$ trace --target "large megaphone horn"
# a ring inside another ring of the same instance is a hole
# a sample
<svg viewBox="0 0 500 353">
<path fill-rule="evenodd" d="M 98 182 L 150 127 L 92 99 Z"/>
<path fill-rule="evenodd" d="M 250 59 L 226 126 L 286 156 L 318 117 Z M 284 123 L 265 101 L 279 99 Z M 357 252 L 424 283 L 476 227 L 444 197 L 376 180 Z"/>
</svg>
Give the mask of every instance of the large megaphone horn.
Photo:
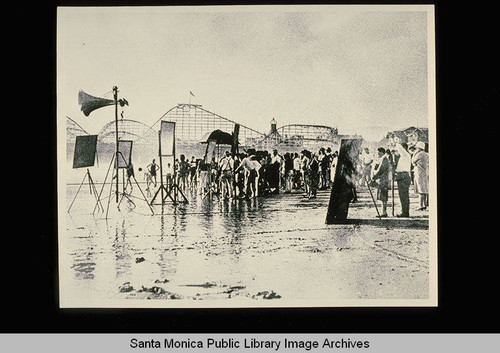
<svg viewBox="0 0 500 353">
<path fill-rule="evenodd" d="M 114 100 L 96 97 L 90 95 L 81 90 L 80 89 L 78 96 L 78 104 L 81 105 L 81 110 L 85 116 L 89 116 L 90 113 L 95 110 L 102 107 L 112 105 L 115 103 Z"/>
</svg>

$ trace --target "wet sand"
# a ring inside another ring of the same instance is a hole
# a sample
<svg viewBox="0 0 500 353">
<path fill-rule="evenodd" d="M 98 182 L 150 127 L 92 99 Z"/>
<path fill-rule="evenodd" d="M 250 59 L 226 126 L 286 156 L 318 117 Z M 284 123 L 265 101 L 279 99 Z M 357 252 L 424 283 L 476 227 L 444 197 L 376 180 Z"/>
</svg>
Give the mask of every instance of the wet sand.
<svg viewBox="0 0 500 353">
<path fill-rule="evenodd" d="M 175 206 L 170 202 L 154 206 L 154 216 L 135 187 L 131 203 L 124 198 L 118 211 L 114 198 L 110 202 L 108 218 L 101 212 L 91 215 L 95 205 L 94 197 L 82 188 L 70 212 L 66 214 L 66 229 L 60 252 L 63 256 L 61 270 L 62 300 L 68 305 L 96 306 L 107 305 L 115 300 L 134 306 L 148 305 L 150 300 L 169 305 L 195 306 L 198 302 L 234 305 L 322 306 L 326 303 L 343 305 L 351 300 L 369 304 L 373 300 L 388 300 L 389 306 L 394 300 L 429 299 L 429 234 L 428 211 L 414 211 L 410 219 L 378 219 L 369 191 L 362 187 L 358 194 L 359 201 L 350 205 L 348 225 L 325 225 L 330 190 L 319 191 L 316 199 L 303 198 L 301 192 L 266 196 L 251 200 L 219 201 L 187 192 L 189 203 Z M 69 185 L 66 203 L 71 204 L 78 185 Z M 418 198 L 412 192 L 411 209 L 417 209 Z M 396 191 L 396 214 L 400 212 Z"/>
</svg>

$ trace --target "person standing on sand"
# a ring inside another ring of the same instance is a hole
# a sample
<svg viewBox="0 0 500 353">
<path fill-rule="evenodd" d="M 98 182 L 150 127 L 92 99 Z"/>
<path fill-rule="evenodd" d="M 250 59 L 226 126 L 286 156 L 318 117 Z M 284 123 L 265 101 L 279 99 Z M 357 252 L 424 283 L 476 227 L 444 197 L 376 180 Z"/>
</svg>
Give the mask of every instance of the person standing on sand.
<svg viewBox="0 0 500 353">
<path fill-rule="evenodd" d="M 317 157 L 317 156 L 314 152 L 311 156 L 311 160 L 310 161 L 308 170 L 309 186 L 309 193 L 308 197 L 309 199 L 316 198 L 317 191 L 319 183 L 319 163 Z"/>
<path fill-rule="evenodd" d="M 360 185 L 364 185 L 368 184 L 371 180 L 372 169 L 373 159 L 368 148 L 364 148 L 364 152 L 362 153 L 361 160 L 361 174 Z"/>
<path fill-rule="evenodd" d="M 389 175 L 390 169 L 389 162 L 387 156 L 383 147 L 379 147 L 377 150 L 379 159 L 377 165 L 375 166 L 374 173 L 372 177 L 373 184 L 371 185 L 376 185 L 378 189 L 377 194 L 377 199 L 382 202 L 382 213 L 379 217 L 388 217 L 387 213 L 388 191 L 390 186 L 389 181 Z M 378 183 L 375 181 L 378 180 Z"/>
<path fill-rule="evenodd" d="M 260 162 L 256 161 L 253 154 L 248 155 L 244 157 L 239 165 L 235 170 L 235 173 L 238 173 L 241 169 L 245 169 L 245 176 L 243 189 L 243 193 L 246 198 L 253 198 L 258 196 L 258 188 L 259 170 L 261 167 Z M 250 192 L 250 196 L 248 195 Z"/>
<path fill-rule="evenodd" d="M 294 169 L 294 164 L 293 157 L 290 153 L 286 152 L 284 158 L 284 164 L 285 186 L 285 193 L 290 193 L 293 187 Z"/>
<path fill-rule="evenodd" d="M 269 178 L 270 190 L 272 194 L 279 194 L 280 182 L 280 170 L 282 162 L 282 157 L 277 153 L 279 152 L 275 149 L 274 149 L 272 154 L 270 167 L 268 167 L 270 172 L 269 174 Z"/>
<path fill-rule="evenodd" d="M 131 162 L 127 165 L 126 169 L 127 179 L 126 184 L 124 188 L 124 190 L 128 190 L 127 189 L 130 184 L 130 192 L 127 193 L 129 194 L 132 192 L 133 188 L 132 181 L 131 183 L 131 178 L 135 178 L 134 168 L 132 162 Z"/>
<path fill-rule="evenodd" d="M 309 165 L 311 156 L 311 152 L 307 150 L 304 150 L 300 153 L 302 154 L 301 163 L 301 174 L 305 191 L 304 195 L 302 196 L 307 197 L 308 197 L 310 193 L 310 182 L 308 174 Z"/>
<path fill-rule="evenodd" d="M 293 159 L 293 169 L 294 177 L 293 182 L 295 190 L 296 189 L 300 189 L 301 187 L 302 182 L 301 177 L 301 159 L 298 153 L 295 153 Z"/>
<path fill-rule="evenodd" d="M 146 188 L 147 196 L 150 197 L 151 197 L 151 191 L 150 187 L 152 183 L 153 185 L 153 180 L 151 175 L 148 169 L 146 169 L 146 170 L 144 173 L 144 178 L 146 181 Z"/>
<path fill-rule="evenodd" d="M 189 173 L 190 166 L 188 161 L 186 160 L 185 155 L 181 154 L 180 157 L 180 161 L 178 165 L 179 171 L 178 170 L 177 180 L 178 178 L 177 185 L 182 189 L 180 190 L 186 191 L 188 181 Z"/>
<path fill-rule="evenodd" d="M 400 139 L 396 139 L 396 150 L 398 154 L 397 164 L 395 170 L 395 180 L 397 184 L 399 198 L 401 203 L 401 213 L 396 216 L 398 217 L 410 217 L 409 207 L 410 205 L 409 190 L 411 183 L 411 156 L 408 151 L 408 147 L 406 143 L 400 143 Z"/>
<path fill-rule="evenodd" d="M 223 199 L 232 198 L 233 196 L 233 179 L 234 161 L 231 156 L 229 151 L 225 151 L 225 155 L 219 163 L 219 168 L 221 177 L 220 184 L 220 190 L 222 191 L 222 195 Z"/>
<path fill-rule="evenodd" d="M 414 167 L 414 178 L 415 192 L 419 194 L 420 198 L 420 208 L 416 209 L 419 211 L 427 209 L 428 205 L 428 197 L 429 161 L 428 153 L 425 150 L 425 143 L 421 141 L 418 141 L 415 146 L 416 150 L 412 157 L 412 164 Z"/>
<path fill-rule="evenodd" d="M 151 177 L 154 181 L 154 187 L 156 187 L 157 183 L 156 172 L 158 171 L 159 167 L 155 162 L 155 159 L 153 159 L 151 164 L 148 165 L 147 168 Z"/>
<path fill-rule="evenodd" d="M 197 177 L 196 173 L 197 169 L 197 161 L 195 157 L 196 156 L 192 156 L 190 161 L 189 164 L 189 178 L 188 183 L 191 190 L 194 190 L 196 186 L 197 182 L 196 177 Z"/>
<path fill-rule="evenodd" d="M 256 198 L 259 194 L 259 187 L 260 171 L 262 167 L 262 166 L 255 155 L 251 157 L 251 160 L 253 169 L 250 172 L 249 179 L 252 192 L 251 198 Z"/>
</svg>

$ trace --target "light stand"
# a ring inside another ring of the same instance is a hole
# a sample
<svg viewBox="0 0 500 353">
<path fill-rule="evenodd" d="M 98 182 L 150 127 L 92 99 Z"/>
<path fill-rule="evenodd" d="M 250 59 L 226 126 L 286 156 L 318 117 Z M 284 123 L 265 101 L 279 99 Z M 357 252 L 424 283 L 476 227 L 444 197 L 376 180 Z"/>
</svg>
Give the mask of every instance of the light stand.
<svg viewBox="0 0 500 353">
<path fill-rule="evenodd" d="M 180 193 L 183 199 L 182 203 L 189 203 L 186 197 L 182 191 L 178 186 L 177 181 L 175 145 L 175 123 L 167 122 L 173 124 L 173 130 L 172 151 L 172 155 L 163 155 L 162 150 L 162 130 L 159 131 L 159 148 L 160 170 L 160 185 L 149 205 L 153 205 L 155 200 L 159 193 L 161 193 L 161 205 L 165 204 L 167 197 L 172 201 L 174 206 L 177 205 L 177 194 Z M 162 158 L 164 156 L 173 156 L 173 181 L 167 189 L 163 183 L 163 165 Z M 163 195 L 165 191 L 166 195 Z"/>
<path fill-rule="evenodd" d="M 67 211 L 69 213 L 76 199 L 77 198 L 84 183 L 88 178 L 89 190 L 91 195 L 93 194 L 96 199 L 96 207 L 100 207 L 100 209 L 104 210 L 99 197 L 88 167 L 94 166 L 96 155 L 97 135 L 84 135 L 82 136 L 77 136 L 75 142 L 75 146 L 73 164 L 73 168 L 75 169 L 87 167 L 86 172 L 70 205 Z"/>
<path fill-rule="evenodd" d="M 99 197 L 100 198 L 107 180 L 112 165 L 115 164 L 115 169 L 118 170 L 118 162 L 115 158 L 115 154 L 113 154 L 113 157 L 108 168 L 104 182 L 100 192 Z M 124 190 L 120 193 L 117 188 L 115 192 L 116 195 L 122 195 L 121 199 L 119 199 L 117 207 L 120 211 L 120 206 L 123 199 L 125 197 L 131 202 L 135 205 L 128 194 Z M 148 201 L 134 175 L 130 177 L 132 177 L 137 187 L 140 191 L 142 195 L 144 200 L 148 206 L 154 216 L 154 211 Z M 108 215 L 110 201 L 113 193 L 112 188 L 113 190 L 113 182 L 111 179 L 110 185 L 110 189 L 106 211 L 106 219 Z M 118 151 L 117 155 L 121 157 L 124 162 L 128 165 L 128 164 L 124 157 L 122 153 Z M 116 188 L 120 185 L 116 184 Z M 115 174 L 118 175 L 118 173 Z M 95 208 L 94 211 L 95 213 Z"/>
<path fill-rule="evenodd" d="M 82 186 L 87 178 L 89 178 L 88 179 L 90 194 L 93 194 L 96 199 L 96 208 L 99 207 L 103 211 L 105 210 L 104 209 L 100 201 L 100 199 L 98 195 L 97 196 L 97 191 L 89 170 L 87 167 L 87 172 L 86 172 L 82 181 L 76 193 L 74 198 L 69 207 L 67 211 L 69 213 L 79 193 Z M 95 208 L 94 211 L 95 213 Z"/>
<path fill-rule="evenodd" d="M 108 207 L 106 211 L 106 218 L 108 213 L 113 187 L 113 179 L 115 179 L 115 201 L 119 206 L 121 202 L 119 199 L 119 160 L 119 154 L 121 154 L 119 150 L 118 123 L 118 103 L 122 106 L 129 104 L 125 99 L 118 99 L 118 90 L 117 86 L 113 86 L 113 92 L 114 100 L 105 99 L 91 96 L 82 91 L 79 92 L 78 101 L 81 106 L 81 109 L 85 116 L 87 116 L 94 110 L 105 106 L 114 105 L 115 107 L 115 151 L 112 158 L 102 187 L 98 197 L 96 206 L 94 209 L 94 213 L 98 205 L 102 207 L 100 203 L 101 196 L 112 165 L 115 164 L 114 169 L 115 169 L 114 176 L 110 183 L 110 192 L 108 200 Z M 135 178 L 135 176 L 132 176 L 137 186 L 141 192 L 152 213 L 154 213 Z M 128 167 L 129 165 L 126 161 L 124 166 Z M 125 197 L 125 189 L 122 193 Z M 125 160 L 122 154 L 121 158 Z M 126 198 L 130 199 L 127 194 Z"/>
<path fill-rule="evenodd" d="M 164 192 L 168 194 L 168 191 L 163 182 L 163 170 L 161 148 L 161 131 L 159 131 L 159 150 L 160 170 L 160 186 L 156 192 L 149 205 L 153 205 L 156 198 L 161 191 L 161 198 L 162 202 L 161 205 L 165 204 L 164 203 Z M 175 205 L 175 201 L 171 198 L 174 203 Z"/>
<path fill-rule="evenodd" d="M 119 141 L 118 132 L 118 91 L 117 86 L 114 86 L 113 89 L 114 98 L 115 112 L 115 160 L 116 162 L 115 167 L 116 189 L 116 201 L 118 204 L 118 194 L 119 196 L 118 188 L 119 184 L 118 161 L 118 145 Z"/>
</svg>

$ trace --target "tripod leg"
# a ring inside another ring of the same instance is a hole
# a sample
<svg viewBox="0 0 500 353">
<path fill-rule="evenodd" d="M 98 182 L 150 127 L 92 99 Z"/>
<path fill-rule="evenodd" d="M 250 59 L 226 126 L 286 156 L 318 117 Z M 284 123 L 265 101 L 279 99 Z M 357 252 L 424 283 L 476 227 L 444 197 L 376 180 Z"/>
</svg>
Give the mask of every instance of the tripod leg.
<svg viewBox="0 0 500 353">
<path fill-rule="evenodd" d="M 101 203 L 98 197 L 97 190 L 94 183 L 92 178 L 89 172 L 88 176 L 90 181 L 88 182 L 90 183 L 93 190 L 94 195 L 96 199 L 96 206 L 99 205 L 101 210 L 104 211 L 104 208 Z M 93 215 L 95 212 L 95 207 L 94 210 Z"/>
<path fill-rule="evenodd" d="M 87 175 L 86 173 L 79 187 L 71 204 L 70 205 L 70 206 L 67 211 L 69 213 L 75 200 L 76 200 L 76 198 L 79 193 L 82 186 L 85 181 L 86 177 L 87 179 Z"/>
<path fill-rule="evenodd" d="M 111 201 L 112 191 L 113 183 L 111 180 L 110 185 L 110 193 L 109 193 L 107 206 L 106 213 L 106 220 L 108 216 L 110 201 Z"/>
<path fill-rule="evenodd" d="M 142 195 L 143 196 L 146 203 L 150 209 L 153 215 L 154 215 L 154 211 L 150 204 L 147 200 L 147 199 L 139 185 L 135 177 L 136 176 L 132 176 L 136 184 L 136 185 L 140 191 Z"/>
<path fill-rule="evenodd" d="M 172 197 L 171 193 L 173 190 L 173 185 L 170 185 L 168 190 L 166 190 L 166 194 L 163 198 L 162 200 L 162 204 L 164 204 L 168 196 L 172 201 L 175 206 L 177 204 L 175 199 Z"/>
<path fill-rule="evenodd" d="M 104 189 L 109 173 L 111 169 L 111 167 L 115 158 L 115 157 L 114 153 L 109 166 L 104 180 L 100 191 L 98 197 L 98 202 L 100 203 L 102 193 Z M 97 206 L 97 202 L 95 206 L 93 212 L 95 213 Z M 103 210 L 104 212 L 104 207 Z M 109 203 L 108 204 L 109 206 Z M 101 206 L 102 208 L 102 205 Z"/>
<path fill-rule="evenodd" d="M 91 181 L 91 178 L 89 170 L 87 168 L 88 181 L 89 187 L 89 191 L 91 195 L 93 193 Z"/>
<path fill-rule="evenodd" d="M 177 189 L 180 193 L 184 199 L 185 202 L 188 203 L 188 201 L 186 197 L 180 188 L 177 187 Z"/>
<path fill-rule="evenodd" d="M 392 183 L 392 215 L 394 218 L 394 209 L 395 205 L 394 196 L 394 176 L 393 174 Z"/>
<path fill-rule="evenodd" d="M 368 189 L 370 193 L 371 197 L 376 209 L 377 215 L 379 218 L 380 220 L 381 218 L 381 217 L 375 200 L 372 192 L 370 187 L 368 183 L 367 182 Z"/>
<path fill-rule="evenodd" d="M 161 189 L 161 186 L 156 192 L 150 203 L 151 206 L 154 202 Z"/>
<path fill-rule="evenodd" d="M 126 194 L 125 192 L 122 192 L 122 195 L 118 203 L 117 208 L 119 210 L 120 210 L 120 206 L 122 201 Z"/>
</svg>

